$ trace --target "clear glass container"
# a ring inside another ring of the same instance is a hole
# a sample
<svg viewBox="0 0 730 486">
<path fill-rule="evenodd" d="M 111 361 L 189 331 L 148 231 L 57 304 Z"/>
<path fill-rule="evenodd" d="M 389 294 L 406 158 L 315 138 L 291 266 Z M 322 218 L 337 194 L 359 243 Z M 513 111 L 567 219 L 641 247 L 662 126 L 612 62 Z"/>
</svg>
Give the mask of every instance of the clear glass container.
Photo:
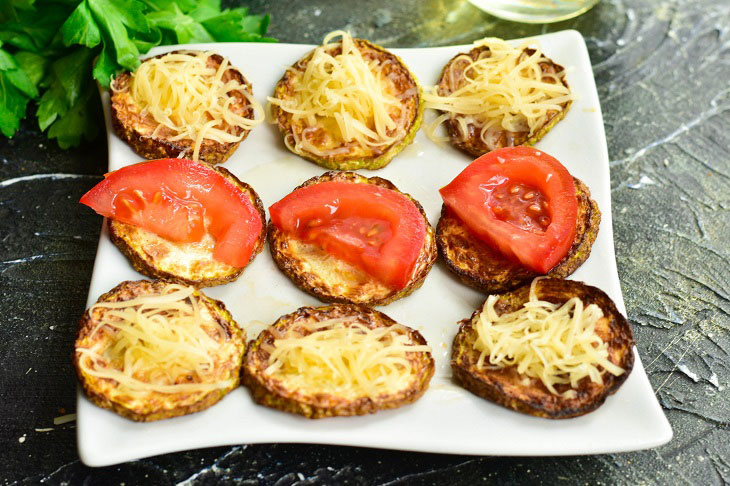
<svg viewBox="0 0 730 486">
<path fill-rule="evenodd" d="M 594 6 L 600 0 L 468 0 L 475 6 L 494 16 L 508 20 L 526 23 L 550 23 L 568 19 L 580 15 Z"/>
</svg>

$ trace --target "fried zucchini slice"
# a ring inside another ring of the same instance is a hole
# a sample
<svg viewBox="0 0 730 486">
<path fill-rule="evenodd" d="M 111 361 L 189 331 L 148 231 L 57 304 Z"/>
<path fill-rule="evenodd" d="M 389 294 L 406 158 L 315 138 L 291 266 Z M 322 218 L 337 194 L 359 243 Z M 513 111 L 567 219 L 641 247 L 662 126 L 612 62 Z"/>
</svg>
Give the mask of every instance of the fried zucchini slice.
<svg viewBox="0 0 730 486">
<path fill-rule="evenodd" d="M 539 274 L 507 258 L 498 251 L 472 233 L 469 229 L 453 212 L 443 205 L 441 216 L 436 228 L 436 240 L 440 254 L 447 265 L 466 285 L 487 293 L 500 293 L 512 290 L 529 282 Z M 583 182 L 574 177 L 578 207 L 575 238 L 567 255 L 547 274 L 552 277 L 564 278 L 570 275 L 588 259 L 599 230 L 601 213 L 596 202 L 591 198 L 589 189 Z"/>
<path fill-rule="evenodd" d="M 242 382 L 250 389 L 254 399 L 259 404 L 311 418 L 362 415 L 399 407 L 416 401 L 426 390 L 434 371 L 434 361 L 426 341 L 418 331 L 399 324 L 384 314 L 365 306 L 338 304 L 319 308 L 305 307 L 280 318 L 249 344 L 242 370 Z M 377 359 L 368 359 L 377 353 Z"/>
<path fill-rule="evenodd" d="M 228 283 L 237 279 L 245 268 L 232 266 L 214 259 L 213 255 L 215 240 L 208 234 L 201 241 L 190 243 L 174 242 L 161 237 L 152 232 L 133 225 L 109 219 L 108 223 L 111 240 L 129 260 L 135 270 L 146 276 L 198 287 L 209 287 Z M 266 215 L 260 198 L 251 186 L 240 180 L 228 170 L 222 167 L 212 168 L 226 178 L 247 195 L 249 199 L 260 215 L 262 223 L 266 221 Z M 249 263 L 264 249 L 267 228 L 263 225 L 251 256 Z"/>
<path fill-rule="evenodd" d="M 135 421 L 152 421 L 194 413 L 214 405 L 239 384 L 240 369 L 246 344 L 246 334 L 233 319 L 222 302 L 207 297 L 199 290 L 166 281 L 124 281 L 100 298 L 80 319 L 73 360 L 81 384 L 89 400 L 100 407 L 112 410 L 122 416 Z"/>
<path fill-rule="evenodd" d="M 183 157 L 212 164 L 217 164 L 226 161 L 248 135 L 251 128 L 263 119 L 255 119 L 255 110 L 261 111 L 261 106 L 253 99 L 251 83 L 221 55 L 197 51 L 176 51 L 145 59 L 135 73 L 123 72 L 111 82 L 111 116 L 113 126 L 118 136 L 132 147 L 136 153 L 148 159 Z M 173 77 L 168 73 L 156 73 L 155 80 L 146 79 L 137 92 L 133 84 L 139 82 L 136 77 L 146 75 L 145 65 L 158 59 L 180 65 L 187 59 L 206 65 L 207 72 L 199 72 L 192 69 L 180 70 L 179 75 L 189 77 L 191 72 L 197 73 L 194 79 L 200 79 L 209 91 L 196 91 L 195 96 L 184 90 L 183 77 Z M 180 106 L 182 102 L 195 103 L 190 107 Z M 220 79 L 215 80 L 220 70 Z M 202 96 L 211 96 L 204 101 Z"/>
<path fill-rule="evenodd" d="M 426 106 L 436 108 L 442 115 L 427 129 L 433 139 L 435 127 L 442 123 L 446 126 L 452 144 L 468 154 L 479 156 L 499 148 L 523 145 L 533 145 L 549 132 L 566 114 L 572 102 L 564 68 L 533 48 L 514 48 L 499 39 L 487 39 L 466 53 L 457 54 L 445 66 L 435 89 L 436 93 L 425 95 Z M 536 65 L 523 68 L 518 78 L 560 86 L 559 92 L 541 95 L 538 90 L 526 84 L 521 86 L 507 81 L 516 78 L 497 68 L 476 69 L 474 64 L 492 57 L 495 51 L 495 58 L 508 64 L 503 68 L 507 71 L 531 58 L 537 59 Z M 497 85 L 504 89 L 479 96 L 480 90 L 475 82 L 470 89 L 468 79 L 483 79 L 491 85 Z M 539 116 L 527 115 L 518 108 L 523 103 L 532 111 L 538 111 L 537 105 L 549 102 L 552 106 Z M 485 112 L 479 113 L 480 108 L 488 108 Z M 471 100 L 468 106 L 464 104 L 467 99 Z"/>
<path fill-rule="evenodd" d="M 268 227 L 268 241 L 272 257 L 279 268 L 297 287 L 325 302 L 362 304 L 367 305 L 385 305 L 408 295 L 421 286 L 436 259 L 437 249 L 433 228 L 430 224 L 421 205 L 408 194 L 401 193 L 413 202 L 423 216 L 426 227 L 426 235 L 423 246 L 415 265 L 409 282 L 402 290 L 395 290 L 387 286 L 356 266 L 332 256 L 316 245 L 301 241 L 277 228 L 270 221 Z M 389 181 L 379 177 L 368 178 L 353 172 L 331 172 L 309 179 L 294 190 L 327 181 L 345 181 L 364 184 L 372 184 L 396 191 L 399 190 Z"/>
<path fill-rule="evenodd" d="M 354 38 L 342 31 L 336 31 L 325 37 L 323 45 L 308 54 L 288 69 L 275 88 L 273 97 L 269 98 L 273 119 L 277 122 L 287 148 L 298 155 L 328 169 L 349 170 L 383 168 L 394 156 L 411 143 L 422 121 L 423 115 L 422 91 L 415 77 L 397 56 L 366 40 Z M 340 36 L 341 42 L 330 42 L 334 38 Z M 342 56 L 347 56 L 348 62 L 341 62 Z"/>
<path fill-rule="evenodd" d="M 597 365 L 602 382 L 594 382 L 588 375 L 578 380 L 575 387 L 568 383 L 552 384 L 557 393 L 552 393 L 540 379 L 521 374 L 517 370 L 518 362 L 507 366 L 493 366 L 487 352 L 480 367 L 481 352 L 474 347 L 479 335 L 475 327 L 482 309 L 478 309 L 471 318 L 462 321 L 453 343 L 451 365 L 456 380 L 474 394 L 516 411 L 540 417 L 555 419 L 576 417 L 597 409 L 609 395 L 615 393 L 631 372 L 634 361 L 632 349 L 635 343 L 631 326 L 616 308 L 612 300 L 600 289 L 574 281 L 550 278 L 543 278 L 535 282 L 537 298 L 561 306 L 574 297 L 578 297 L 586 313 L 589 305 L 594 304 L 600 309 L 602 315 L 595 324 L 595 333 L 606 346 L 606 360 L 624 371 L 616 375 Z M 517 311 L 529 300 L 531 285 L 526 285 L 514 291 L 497 296 L 494 309 L 499 316 Z M 515 357 L 508 355 L 507 360 Z"/>
</svg>

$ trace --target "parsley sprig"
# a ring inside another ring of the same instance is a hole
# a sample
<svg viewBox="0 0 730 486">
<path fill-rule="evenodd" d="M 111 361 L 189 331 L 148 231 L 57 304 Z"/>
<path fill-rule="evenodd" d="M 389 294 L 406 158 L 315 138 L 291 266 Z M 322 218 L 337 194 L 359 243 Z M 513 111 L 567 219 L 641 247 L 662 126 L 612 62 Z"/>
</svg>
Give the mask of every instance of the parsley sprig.
<svg viewBox="0 0 730 486">
<path fill-rule="evenodd" d="M 82 136 L 91 139 L 98 133 L 99 104 L 94 80 L 107 87 L 112 76 L 123 70 L 134 70 L 139 64 L 139 56 L 157 45 L 211 42 L 268 42 L 276 40 L 265 36 L 269 21 L 269 16 L 249 15 L 247 8 L 221 9 L 220 0 L 80 0 L 2 0 L 0 4 L 0 132 L 7 137 L 13 137 L 25 117 L 31 100 L 37 105 L 36 116 L 39 128 L 63 148 L 79 145 Z"/>
</svg>

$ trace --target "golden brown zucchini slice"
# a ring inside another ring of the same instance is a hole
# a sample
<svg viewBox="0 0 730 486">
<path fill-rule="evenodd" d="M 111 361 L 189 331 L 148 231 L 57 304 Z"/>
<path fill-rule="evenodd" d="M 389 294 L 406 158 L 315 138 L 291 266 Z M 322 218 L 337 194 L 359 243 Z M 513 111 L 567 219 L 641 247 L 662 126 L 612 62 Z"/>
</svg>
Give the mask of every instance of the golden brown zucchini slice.
<svg viewBox="0 0 730 486">
<path fill-rule="evenodd" d="M 489 297 L 483 309 L 478 309 L 470 319 L 463 320 L 453 343 L 451 366 L 457 381 L 474 394 L 520 412 L 540 417 L 557 419 L 576 417 L 595 410 L 625 381 L 632 369 L 634 360 L 632 348 L 635 343 L 630 324 L 619 312 L 609 297 L 599 289 L 575 281 L 542 278 L 509 293 Z M 530 314 L 523 305 L 532 299 L 532 321 L 523 320 Z M 602 358 L 592 360 L 583 358 L 592 354 L 584 350 L 589 349 Z M 558 339 L 569 352 L 552 345 L 554 339 Z M 488 315 L 488 309 L 503 320 L 495 321 Z M 540 318 L 552 314 L 550 325 Z M 534 345 L 546 361 L 541 360 L 537 352 L 530 352 Z M 548 307 L 535 304 L 535 298 L 545 302 Z M 554 394 L 541 378 L 543 372 Z M 600 378 L 594 381 L 586 369 Z M 573 329 L 573 316 L 579 324 Z M 557 338 L 546 338 L 551 331 Z M 522 373 L 517 370 L 521 366 L 525 367 Z M 535 293 L 531 299 L 533 284 Z M 525 341 L 527 334 L 533 337 Z"/>
<path fill-rule="evenodd" d="M 444 204 L 436 232 L 436 239 L 440 254 L 449 268 L 458 275 L 463 283 L 486 293 L 499 293 L 512 290 L 529 282 L 539 274 L 507 258 L 498 251 L 472 233 L 466 225 L 451 211 Z M 576 234 L 568 254 L 547 274 L 552 277 L 564 278 L 570 275 L 588 259 L 599 230 L 601 214 L 597 204 L 590 196 L 590 191 L 582 181 L 574 178 L 578 208 L 578 216 L 576 220 Z"/>
<path fill-rule="evenodd" d="M 412 142 L 423 118 L 422 91 L 415 77 L 397 56 L 366 40 L 354 38 L 342 31 L 336 31 L 325 37 L 323 45 L 308 54 L 288 69 L 276 86 L 273 97 L 269 98 L 273 117 L 277 122 L 287 147 L 293 152 L 328 169 L 348 170 L 381 168 L 388 164 L 395 155 Z M 338 43 L 332 40 L 337 37 L 342 37 Z"/>
<path fill-rule="evenodd" d="M 260 105 L 253 99 L 251 83 L 221 55 L 197 51 L 175 51 L 144 60 L 134 73 L 125 72 L 114 79 L 111 85 L 111 116 L 116 133 L 140 155 L 148 159 L 183 157 L 212 164 L 221 163 L 228 159 L 254 126 L 263 119 L 255 119 L 255 109 L 260 110 Z"/>
<path fill-rule="evenodd" d="M 442 115 L 427 128 L 432 138 L 436 126 L 445 123 L 452 144 L 471 155 L 479 156 L 499 148 L 523 145 L 533 145 L 551 130 L 567 113 L 573 98 L 570 92 L 563 67 L 546 57 L 538 50 L 529 47 L 515 48 L 498 39 L 485 39 L 468 52 L 456 55 L 445 65 L 434 93 L 425 94 L 426 107 L 438 109 Z M 524 67 L 515 73 L 509 73 L 521 62 Z"/>
<path fill-rule="evenodd" d="M 223 284 L 236 280 L 246 267 L 236 267 L 219 261 L 213 258 L 215 240 L 208 234 L 201 241 L 190 243 L 173 242 L 145 229 L 118 221 L 109 219 L 110 239 L 128 259 L 134 268 L 145 276 L 162 279 L 198 287 L 209 287 Z M 258 195 L 251 186 L 240 180 L 229 171 L 222 167 L 212 168 L 231 182 L 239 189 L 246 194 L 264 223 L 266 216 L 262 203 Z M 260 233 L 250 259 L 249 263 L 263 250 L 266 234 L 266 228 L 263 224 Z"/>
<path fill-rule="evenodd" d="M 401 193 L 411 200 L 423 217 L 426 228 L 426 236 L 407 285 L 399 290 L 392 289 L 364 271 L 353 265 L 331 255 L 315 244 L 302 241 L 280 230 L 271 221 L 268 226 L 268 238 L 270 250 L 275 263 L 293 282 L 299 288 L 326 302 L 331 302 L 376 305 L 384 305 L 406 296 L 421 286 L 436 259 L 437 251 L 434 232 L 421 205 L 407 194 Z M 327 181 L 345 181 L 360 184 L 372 184 L 399 192 L 391 182 L 379 177 L 368 178 L 353 172 L 328 172 L 320 176 L 309 179 L 294 190 Z"/>
<path fill-rule="evenodd" d="M 135 421 L 151 421 L 193 413 L 212 406 L 239 384 L 240 368 L 245 348 L 245 333 L 232 318 L 222 302 L 209 298 L 196 289 L 162 281 L 144 281 L 125 281 L 101 297 L 81 318 L 74 353 L 74 363 L 80 381 L 87 396 L 93 403 Z"/>
<path fill-rule="evenodd" d="M 291 314 L 283 316 L 251 342 L 244 358 L 241 381 L 250 389 L 255 401 L 260 404 L 310 418 L 362 415 L 399 407 L 416 401 L 426 390 L 434 371 L 434 361 L 427 343 L 419 332 L 397 323 L 386 315 L 365 306 L 353 305 L 333 305 L 319 308 L 304 307 Z"/>
</svg>

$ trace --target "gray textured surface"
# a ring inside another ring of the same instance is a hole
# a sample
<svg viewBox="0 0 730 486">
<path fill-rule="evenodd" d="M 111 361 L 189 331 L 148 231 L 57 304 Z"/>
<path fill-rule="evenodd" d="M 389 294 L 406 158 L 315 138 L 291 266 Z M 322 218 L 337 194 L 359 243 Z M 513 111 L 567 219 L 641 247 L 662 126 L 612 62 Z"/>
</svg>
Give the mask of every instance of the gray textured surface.
<svg viewBox="0 0 730 486">
<path fill-rule="evenodd" d="M 626 305 L 649 376 L 675 431 L 674 441 L 659 449 L 634 453 L 576 458 L 473 458 L 306 445 L 268 445 L 212 449 L 169 455 L 98 470 L 87 469 L 76 460 L 74 424 L 53 427 L 53 417 L 74 410 L 75 382 L 69 362 L 76 320 L 83 310 L 101 221 L 75 203 L 103 174 L 106 163 L 105 142 L 100 139 L 77 150 L 62 151 L 29 127 L 10 141 L 0 139 L 0 303 L 0 350 L 3 450 L 0 477 L 8 483 L 162 484 L 188 480 L 187 485 L 239 480 L 246 484 L 448 484 L 455 483 L 720 484 L 730 482 L 730 274 L 730 149 L 730 2 L 726 0 L 669 1 L 641 0 L 630 2 L 604 0 L 587 15 L 546 28 L 502 22 L 483 14 L 464 1 L 365 2 L 252 1 L 252 10 L 272 12 L 271 34 L 286 42 L 318 42 L 327 31 L 344 27 L 387 46 L 426 46 L 465 43 L 486 35 L 510 38 L 569 28 L 580 30 L 587 40 L 602 103 L 611 162 L 616 253 Z"/>
</svg>

